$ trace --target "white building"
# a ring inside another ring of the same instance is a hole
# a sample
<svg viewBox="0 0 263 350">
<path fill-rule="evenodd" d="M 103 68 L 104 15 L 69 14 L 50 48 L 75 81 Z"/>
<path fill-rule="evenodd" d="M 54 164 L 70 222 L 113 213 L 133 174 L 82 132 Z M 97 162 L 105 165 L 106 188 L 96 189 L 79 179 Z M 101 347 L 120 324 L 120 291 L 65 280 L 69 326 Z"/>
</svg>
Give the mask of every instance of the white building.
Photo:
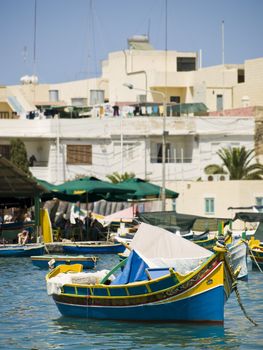
<svg viewBox="0 0 263 350">
<path fill-rule="evenodd" d="M 202 67 L 195 52 L 157 51 L 153 49 L 146 39 L 141 41 L 137 39 L 129 41 L 129 50 L 111 53 L 102 64 L 102 73 L 101 78 L 53 84 L 41 84 L 34 80 L 15 86 L 0 86 L 0 153 L 8 158 L 10 154 L 10 139 L 19 137 L 24 141 L 29 157 L 34 155 L 36 160 L 31 170 L 35 177 L 54 183 L 60 183 L 77 175 L 93 175 L 103 179 L 114 172 L 134 172 L 137 177 L 146 178 L 160 185 L 162 181 L 162 163 L 163 103 L 177 105 L 183 103 L 204 103 L 211 115 L 195 116 L 191 114 L 187 116 L 166 117 L 166 181 L 167 187 L 178 191 L 178 184 L 186 183 L 200 179 L 206 180 L 204 169 L 208 164 L 221 162 L 216 153 L 222 147 L 244 146 L 248 149 L 256 148 L 257 156 L 263 155 L 262 140 L 262 111 L 259 107 L 254 114 L 252 106 L 263 106 L 263 58 L 245 61 L 243 65 L 222 65 L 206 68 Z M 158 106 L 158 112 L 151 116 L 127 116 L 132 113 L 123 113 L 116 117 L 105 116 L 105 108 L 98 112 L 101 118 L 78 118 L 74 119 L 50 118 L 29 120 L 26 116 L 37 108 L 57 107 L 64 108 L 70 111 L 70 107 L 104 106 L 104 102 L 121 107 L 147 101 L 152 112 L 153 105 Z M 178 199 L 178 208 L 188 213 L 193 202 L 190 196 L 180 195 Z M 127 83 L 134 85 L 135 89 L 131 90 L 123 85 Z M 198 186 L 204 187 L 211 182 L 198 182 Z M 255 198 L 261 198 L 261 191 Z M 217 206 L 214 215 L 218 215 Z M 220 181 L 220 186 L 226 186 Z M 252 205 L 257 203 L 246 203 Z"/>
<path fill-rule="evenodd" d="M 79 175 L 94 175 L 101 178 L 116 171 L 120 173 L 127 172 L 134 172 L 137 177 L 145 178 L 157 183 L 161 183 L 162 171 L 162 118 L 136 117 L 113 117 L 109 118 L 59 119 L 29 120 L 18 119 L 0 120 L 0 153 L 7 156 L 10 151 L 10 139 L 18 137 L 22 139 L 26 146 L 28 157 L 34 155 L 37 160 L 31 170 L 36 177 L 55 183 L 59 183 Z M 166 140 L 167 149 L 166 160 L 166 177 L 169 182 L 181 180 L 196 180 L 204 177 L 204 169 L 206 165 L 220 162 L 216 152 L 223 147 L 244 146 L 248 149 L 254 148 L 254 135 L 255 123 L 253 117 L 167 117 L 166 124 L 167 135 Z"/>
</svg>

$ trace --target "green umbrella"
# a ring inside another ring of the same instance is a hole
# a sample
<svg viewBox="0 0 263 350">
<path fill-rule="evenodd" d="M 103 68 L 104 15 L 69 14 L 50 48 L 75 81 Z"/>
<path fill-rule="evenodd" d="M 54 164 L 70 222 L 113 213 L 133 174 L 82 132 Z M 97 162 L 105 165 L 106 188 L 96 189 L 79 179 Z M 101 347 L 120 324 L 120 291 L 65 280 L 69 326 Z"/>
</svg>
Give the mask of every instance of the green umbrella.
<svg viewBox="0 0 263 350">
<path fill-rule="evenodd" d="M 133 178 L 126 180 L 117 184 L 118 188 L 123 189 L 132 189 L 136 192 L 131 193 L 127 193 L 123 195 L 122 196 L 123 200 L 145 200 L 156 199 L 161 198 L 162 191 L 162 187 L 159 186 L 151 183 L 139 178 Z M 179 194 L 176 192 L 166 189 L 165 192 L 166 198 L 177 198 Z"/>
<path fill-rule="evenodd" d="M 41 185 L 43 187 L 48 191 L 56 190 L 56 185 L 50 183 L 44 180 L 40 179 L 36 179 L 37 183 Z"/>
<path fill-rule="evenodd" d="M 57 189 L 57 186 L 48 182 L 44 180 L 38 179 L 36 179 L 37 183 L 39 184 L 46 189 L 46 192 L 42 193 L 41 196 L 40 195 L 42 201 L 46 201 L 50 200 L 54 198 L 57 198 L 63 201 L 71 202 L 75 202 L 80 201 L 80 196 L 78 195 L 71 195 L 61 192 Z"/>
<path fill-rule="evenodd" d="M 117 201 L 121 200 L 117 197 L 120 195 L 125 195 L 129 192 L 134 192 L 134 190 L 128 187 L 126 188 L 120 188 L 115 184 L 110 183 L 99 179 L 95 177 L 86 177 L 75 180 L 69 181 L 62 184 L 56 186 L 56 190 L 67 195 L 75 195 L 80 196 L 80 200 L 83 201 L 87 200 L 91 202 L 97 201 L 103 199 L 110 201 Z"/>
</svg>

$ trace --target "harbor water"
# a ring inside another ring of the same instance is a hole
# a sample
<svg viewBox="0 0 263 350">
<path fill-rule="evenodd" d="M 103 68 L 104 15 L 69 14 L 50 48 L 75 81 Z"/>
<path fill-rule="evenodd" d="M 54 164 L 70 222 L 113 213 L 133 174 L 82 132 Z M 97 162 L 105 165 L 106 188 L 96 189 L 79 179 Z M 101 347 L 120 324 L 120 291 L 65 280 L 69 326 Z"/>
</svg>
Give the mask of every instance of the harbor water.
<svg viewBox="0 0 263 350">
<path fill-rule="evenodd" d="M 239 282 L 238 287 L 243 305 L 247 313 L 259 326 L 254 326 L 243 314 L 238 304 L 236 296 L 232 294 L 225 307 L 225 322 L 223 326 L 213 325 L 207 325 L 164 323 L 139 323 L 78 319 L 62 317 L 58 311 L 51 297 L 47 296 L 45 279 L 46 271 L 33 266 L 30 258 L 0 258 L 0 265 L 1 274 L 0 281 L 0 349 L 29 349 L 33 350 L 60 349 L 76 350 L 81 349 L 181 349 L 263 349 L 263 304 L 262 300 L 263 288 L 263 274 L 259 271 L 249 271 L 249 282 Z M 117 255 L 101 255 L 96 270 L 113 267 L 118 261 Z"/>
</svg>

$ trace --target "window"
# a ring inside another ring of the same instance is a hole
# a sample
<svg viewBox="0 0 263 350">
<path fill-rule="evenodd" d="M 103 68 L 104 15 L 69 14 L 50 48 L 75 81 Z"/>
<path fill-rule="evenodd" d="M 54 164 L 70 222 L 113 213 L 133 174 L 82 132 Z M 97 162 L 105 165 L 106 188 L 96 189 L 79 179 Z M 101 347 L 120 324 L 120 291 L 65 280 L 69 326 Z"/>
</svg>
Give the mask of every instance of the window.
<svg viewBox="0 0 263 350">
<path fill-rule="evenodd" d="M 262 208 L 259 208 L 258 210 L 259 212 L 263 212 L 263 201 L 263 197 L 256 197 L 256 206 L 260 206 L 261 207 L 262 205 Z"/>
<path fill-rule="evenodd" d="M 244 83 L 245 81 L 245 70 L 243 69 L 238 69 L 238 83 Z"/>
<path fill-rule="evenodd" d="M 158 143 L 154 145 L 156 146 L 156 152 L 153 152 L 152 156 L 151 154 L 151 162 L 154 163 L 162 163 L 163 156 L 162 158 L 163 147 L 162 143 Z M 166 163 L 174 162 L 173 158 L 171 154 L 171 145 L 168 143 L 166 143 L 165 160 Z"/>
<path fill-rule="evenodd" d="M 178 138 L 176 142 L 170 143 L 166 142 L 166 163 L 191 163 L 192 161 L 193 142 L 193 138 L 187 138 L 187 137 L 183 139 L 182 138 Z M 162 143 L 157 143 L 153 141 L 151 143 L 151 163 L 162 163 Z"/>
<path fill-rule="evenodd" d="M 82 164 L 91 165 L 92 163 L 92 145 L 67 145 L 67 164 L 73 164 L 71 165 Z"/>
<path fill-rule="evenodd" d="M 177 103 L 179 104 L 180 102 L 180 96 L 170 96 L 170 102 Z"/>
<path fill-rule="evenodd" d="M 59 91 L 57 90 L 49 90 L 49 101 L 51 102 L 55 102 L 59 101 Z"/>
<path fill-rule="evenodd" d="M 79 107 L 86 107 L 87 105 L 87 98 L 83 98 L 79 97 L 80 98 L 71 98 L 71 102 L 72 106 Z"/>
<path fill-rule="evenodd" d="M 11 146 L 9 145 L 0 145 L 0 155 L 1 155 L 5 158 L 9 160 L 10 160 Z"/>
<path fill-rule="evenodd" d="M 222 94 L 218 94 L 217 96 L 216 94 L 216 105 L 217 111 L 222 111 L 223 109 L 223 96 Z"/>
<path fill-rule="evenodd" d="M 205 214 L 214 214 L 214 198 L 208 197 L 210 198 L 205 198 Z"/>
<path fill-rule="evenodd" d="M 194 57 L 177 57 L 177 70 L 178 72 L 183 71 L 195 71 L 196 69 L 196 58 Z"/>
<path fill-rule="evenodd" d="M 128 160 L 135 159 L 136 149 L 137 144 L 132 142 L 123 142 L 122 148 L 121 149 L 121 144 L 120 142 L 116 142 L 115 141 L 113 150 L 114 152 L 114 156 L 115 158 L 119 158 L 123 157 L 123 159 Z M 122 153 L 121 155 L 121 151 L 122 149 Z"/>
</svg>

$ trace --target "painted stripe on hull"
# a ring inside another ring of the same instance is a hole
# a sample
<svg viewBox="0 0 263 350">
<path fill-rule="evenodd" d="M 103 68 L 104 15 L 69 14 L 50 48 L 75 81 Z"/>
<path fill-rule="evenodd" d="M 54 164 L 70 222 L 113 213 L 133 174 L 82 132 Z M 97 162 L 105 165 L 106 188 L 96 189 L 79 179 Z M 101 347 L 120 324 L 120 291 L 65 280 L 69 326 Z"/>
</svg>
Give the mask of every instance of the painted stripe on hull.
<svg viewBox="0 0 263 350">
<path fill-rule="evenodd" d="M 213 289 L 186 299 L 160 304 L 150 304 L 135 306 L 116 307 L 82 306 L 78 306 L 56 302 L 58 308 L 62 315 L 66 316 L 86 318 L 107 319 L 134 321 L 165 321 L 169 322 L 173 321 L 190 322 L 214 322 L 223 323 L 224 317 L 224 299 L 225 299 L 223 286 L 218 287 Z"/>
<path fill-rule="evenodd" d="M 91 246 L 77 246 L 79 247 L 71 246 L 63 246 L 63 250 L 65 253 L 78 254 L 113 254 L 122 253 L 125 249 L 124 245 L 119 245 L 115 244 L 117 245 L 111 245 L 105 246 L 101 245 L 95 246 L 97 245 Z"/>
<path fill-rule="evenodd" d="M 22 249 L 24 248 L 18 249 L 0 249 L 0 257 L 29 257 L 32 255 L 43 255 L 44 253 L 44 248 L 40 247 L 42 248 L 30 249 Z"/>
<path fill-rule="evenodd" d="M 57 266 L 66 264 L 69 265 L 78 263 L 83 265 L 83 268 L 88 269 L 92 269 L 94 268 L 96 263 L 93 261 L 70 261 L 70 262 L 66 260 L 64 261 L 60 261 L 56 260 L 54 264 L 54 267 L 58 267 Z M 48 262 L 50 261 L 48 260 L 32 260 L 32 264 L 37 267 L 43 269 L 48 269 L 49 267 Z"/>
</svg>

